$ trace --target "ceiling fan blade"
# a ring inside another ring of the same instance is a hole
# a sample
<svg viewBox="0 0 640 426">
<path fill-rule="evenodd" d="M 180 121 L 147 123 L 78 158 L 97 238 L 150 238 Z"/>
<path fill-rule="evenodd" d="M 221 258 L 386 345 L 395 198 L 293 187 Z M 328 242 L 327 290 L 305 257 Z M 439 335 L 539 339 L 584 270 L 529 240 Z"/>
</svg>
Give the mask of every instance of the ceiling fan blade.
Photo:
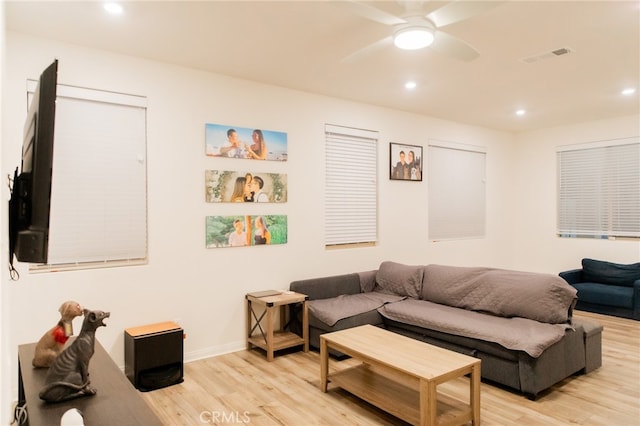
<svg viewBox="0 0 640 426">
<path fill-rule="evenodd" d="M 393 36 L 388 36 L 369 45 L 347 56 L 340 61 L 343 63 L 351 63 L 355 62 L 360 59 L 370 55 L 379 50 L 385 47 L 389 46 L 393 44 Z"/>
<path fill-rule="evenodd" d="M 353 0 L 344 1 L 332 2 L 334 5 L 348 9 L 352 13 L 363 18 L 389 26 L 397 25 L 407 23 L 404 19 L 391 14 L 362 2 Z"/>
<path fill-rule="evenodd" d="M 437 28 L 441 27 L 461 21 L 483 13 L 496 7 L 505 2 L 506 1 L 481 1 L 455 0 L 428 14 L 426 17 L 434 23 Z"/>
<path fill-rule="evenodd" d="M 419 12 L 423 10 L 425 3 L 427 3 L 431 0 L 396 0 L 396 3 L 401 6 L 405 13 L 403 14 L 406 16 L 421 15 Z"/>
<path fill-rule="evenodd" d="M 472 61 L 479 56 L 479 52 L 469 44 L 442 31 L 436 31 L 433 44 L 429 48 L 435 51 L 466 62 Z"/>
</svg>

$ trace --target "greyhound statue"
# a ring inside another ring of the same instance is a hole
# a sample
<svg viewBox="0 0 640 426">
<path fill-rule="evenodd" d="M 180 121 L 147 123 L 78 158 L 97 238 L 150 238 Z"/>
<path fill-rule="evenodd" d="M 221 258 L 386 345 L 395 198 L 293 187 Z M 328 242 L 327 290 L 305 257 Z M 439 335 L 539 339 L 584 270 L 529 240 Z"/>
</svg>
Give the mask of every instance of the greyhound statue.
<svg viewBox="0 0 640 426">
<path fill-rule="evenodd" d="M 84 310 L 84 319 L 81 331 L 77 338 L 53 361 L 46 376 L 45 384 L 38 397 L 47 402 L 59 402 L 87 395 L 95 395 L 97 390 L 90 386 L 90 382 L 88 369 L 90 360 L 94 353 L 96 328 L 107 325 L 102 321 L 110 316 L 109 312 Z"/>
</svg>

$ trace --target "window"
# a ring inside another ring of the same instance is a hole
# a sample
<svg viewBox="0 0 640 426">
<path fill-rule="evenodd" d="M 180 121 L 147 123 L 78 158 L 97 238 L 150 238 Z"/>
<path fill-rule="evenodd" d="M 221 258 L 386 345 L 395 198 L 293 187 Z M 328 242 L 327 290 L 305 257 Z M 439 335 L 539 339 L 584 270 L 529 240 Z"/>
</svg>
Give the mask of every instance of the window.
<svg viewBox="0 0 640 426">
<path fill-rule="evenodd" d="M 428 149 L 428 165 L 429 239 L 433 241 L 451 239 L 481 238 L 485 236 L 486 205 L 485 196 L 485 160 L 486 154 L 482 147 L 478 147 L 438 141 L 430 141 Z"/>
<path fill-rule="evenodd" d="M 562 237 L 579 237 L 608 238 L 623 237 L 640 238 L 640 144 L 639 137 L 581 145 L 560 147 L 557 154 L 558 166 L 558 234 Z"/>
<path fill-rule="evenodd" d="M 39 271 L 145 263 L 147 255 L 146 136 L 146 98 L 137 96 L 59 85 L 57 97 L 49 245 L 49 265 L 32 266 L 30 270 Z M 33 92 L 35 83 L 29 87 Z"/>
<path fill-rule="evenodd" d="M 373 243 L 377 242 L 377 148 L 378 132 L 351 128 L 327 124 L 325 128 L 326 181 L 325 190 L 325 246 L 334 246 L 350 244 Z"/>
</svg>

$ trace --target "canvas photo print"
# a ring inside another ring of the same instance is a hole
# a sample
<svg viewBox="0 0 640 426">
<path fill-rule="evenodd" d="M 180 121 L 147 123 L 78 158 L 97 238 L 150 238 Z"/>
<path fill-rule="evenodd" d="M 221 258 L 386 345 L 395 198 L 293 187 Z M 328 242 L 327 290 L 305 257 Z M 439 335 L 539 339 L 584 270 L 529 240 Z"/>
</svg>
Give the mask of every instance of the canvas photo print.
<svg viewBox="0 0 640 426">
<path fill-rule="evenodd" d="M 287 161 L 287 134 L 283 132 L 262 129 L 250 128 L 218 124 L 207 124 L 205 126 L 205 150 L 207 156 L 242 159 L 281 161 Z"/>
<path fill-rule="evenodd" d="M 287 244 L 287 215 L 247 215 L 245 216 L 210 216 L 206 217 L 206 248 L 217 248 Z"/>
<path fill-rule="evenodd" d="M 235 171 L 213 170 L 205 170 L 205 198 L 206 202 L 213 203 L 255 202 L 264 203 L 283 203 L 287 202 L 287 175 L 275 173 L 259 173 Z"/>
</svg>

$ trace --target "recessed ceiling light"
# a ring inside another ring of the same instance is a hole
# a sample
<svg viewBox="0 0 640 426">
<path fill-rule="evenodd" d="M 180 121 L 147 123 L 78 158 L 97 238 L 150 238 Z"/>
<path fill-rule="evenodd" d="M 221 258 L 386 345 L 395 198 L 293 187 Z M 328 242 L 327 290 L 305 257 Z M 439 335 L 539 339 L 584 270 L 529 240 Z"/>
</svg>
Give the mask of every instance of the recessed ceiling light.
<svg viewBox="0 0 640 426">
<path fill-rule="evenodd" d="M 622 90 L 621 94 L 627 96 L 634 94 L 636 91 L 636 89 L 634 88 L 624 88 L 626 89 Z"/>
<path fill-rule="evenodd" d="M 406 89 L 411 90 L 415 89 L 417 87 L 417 83 L 414 81 L 410 81 L 406 82 L 405 85 L 404 85 Z"/>
<path fill-rule="evenodd" d="M 104 10 L 113 15 L 118 15 L 123 13 L 123 8 L 121 4 L 113 2 L 108 2 L 103 5 Z"/>
<path fill-rule="evenodd" d="M 522 109 L 518 109 L 520 110 L 516 110 L 515 114 L 519 116 L 522 116 L 526 114 L 526 110 Z"/>
</svg>

